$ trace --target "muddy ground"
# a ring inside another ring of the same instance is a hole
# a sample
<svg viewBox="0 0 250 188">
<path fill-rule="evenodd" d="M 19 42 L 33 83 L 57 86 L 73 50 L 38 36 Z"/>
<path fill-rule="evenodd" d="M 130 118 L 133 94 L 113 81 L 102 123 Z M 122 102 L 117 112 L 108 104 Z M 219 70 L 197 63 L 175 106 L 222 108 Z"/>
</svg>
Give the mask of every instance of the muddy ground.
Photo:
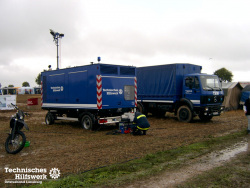
<svg viewBox="0 0 250 188">
<path fill-rule="evenodd" d="M 249 158 L 250 154 L 250 135 L 247 136 L 236 139 L 238 140 L 233 140 L 227 143 L 224 143 L 222 148 L 218 148 L 208 153 L 204 153 L 199 155 L 199 157 L 189 158 L 187 161 L 183 156 L 178 160 L 182 160 L 181 165 L 171 169 L 166 170 L 160 174 L 158 174 L 151 176 L 146 179 L 136 181 L 125 185 L 124 188 L 138 188 L 136 187 L 145 188 L 157 188 L 182 187 L 186 188 L 187 187 L 250 187 L 250 176 L 248 176 L 250 168 Z M 166 164 L 170 164 L 167 161 Z"/>
<path fill-rule="evenodd" d="M 82 129 L 78 122 L 62 121 L 56 121 L 54 125 L 46 125 L 44 122 L 46 111 L 35 109 L 28 109 L 26 105 L 27 95 L 17 98 L 17 104 L 31 114 L 26 120 L 27 124 L 29 125 L 30 131 L 23 130 L 27 138 L 30 142 L 30 146 L 25 148 L 19 153 L 15 155 L 6 154 L 4 146 L 5 140 L 9 131 L 9 120 L 11 116 L 15 111 L 0 111 L 0 187 L 6 179 L 14 179 L 13 173 L 6 173 L 4 167 L 15 168 L 45 168 L 48 170 L 55 168 L 60 169 L 61 177 L 69 174 L 82 172 L 91 169 L 115 163 L 118 163 L 144 156 L 149 153 L 166 150 L 180 146 L 204 140 L 208 138 L 215 137 L 235 132 L 246 129 L 247 121 L 242 110 L 225 112 L 219 117 L 215 117 L 209 122 L 202 122 L 196 117 L 192 123 L 179 123 L 175 117 L 169 114 L 164 118 L 148 117 L 151 127 L 146 136 L 134 136 L 129 134 L 109 135 L 106 134 L 119 128 L 117 127 L 104 127 L 98 131 L 90 131 Z"/>
</svg>

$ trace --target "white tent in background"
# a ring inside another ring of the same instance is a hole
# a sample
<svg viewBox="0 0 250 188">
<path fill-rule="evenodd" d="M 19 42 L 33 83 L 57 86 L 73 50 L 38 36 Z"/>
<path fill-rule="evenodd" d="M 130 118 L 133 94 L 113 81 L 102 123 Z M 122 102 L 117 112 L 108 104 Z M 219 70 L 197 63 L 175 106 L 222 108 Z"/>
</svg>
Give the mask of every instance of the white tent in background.
<svg viewBox="0 0 250 188">
<path fill-rule="evenodd" d="M 32 87 L 22 87 L 18 88 L 18 94 L 35 94 L 34 88 Z"/>
<path fill-rule="evenodd" d="M 241 85 L 237 82 L 232 82 L 224 83 L 223 81 L 222 86 L 222 88 L 224 92 L 224 100 L 223 105 L 225 106 L 225 110 L 237 110 L 239 107 L 241 95 L 241 90 L 243 89 Z"/>
</svg>

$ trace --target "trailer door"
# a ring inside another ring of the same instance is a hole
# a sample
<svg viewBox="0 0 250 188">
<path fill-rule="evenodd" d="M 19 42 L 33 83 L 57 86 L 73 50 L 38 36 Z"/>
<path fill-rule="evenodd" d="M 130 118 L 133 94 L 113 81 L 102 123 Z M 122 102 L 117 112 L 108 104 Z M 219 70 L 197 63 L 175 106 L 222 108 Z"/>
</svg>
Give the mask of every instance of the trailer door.
<svg viewBox="0 0 250 188">
<path fill-rule="evenodd" d="M 103 76 L 102 79 L 102 107 L 103 109 L 108 108 L 133 108 L 135 105 L 135 94 L 134 77 L 119 77 Z"/>
</svg>

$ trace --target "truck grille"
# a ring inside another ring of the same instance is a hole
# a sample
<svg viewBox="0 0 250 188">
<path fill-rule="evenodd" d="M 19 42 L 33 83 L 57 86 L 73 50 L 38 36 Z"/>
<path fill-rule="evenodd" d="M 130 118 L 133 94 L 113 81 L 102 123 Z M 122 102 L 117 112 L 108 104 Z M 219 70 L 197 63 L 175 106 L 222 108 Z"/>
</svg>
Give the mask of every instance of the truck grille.
<svg viewBox="0 0 250 188">
<path fill-rule="evenodd" d="M 201 96 L 201 104 L 210 104 L 219 103 L 223 103 L 224 99 L 224 96 L 220 95 L 216 96 L 210 95 L 212 96 Z"/>
</svg>

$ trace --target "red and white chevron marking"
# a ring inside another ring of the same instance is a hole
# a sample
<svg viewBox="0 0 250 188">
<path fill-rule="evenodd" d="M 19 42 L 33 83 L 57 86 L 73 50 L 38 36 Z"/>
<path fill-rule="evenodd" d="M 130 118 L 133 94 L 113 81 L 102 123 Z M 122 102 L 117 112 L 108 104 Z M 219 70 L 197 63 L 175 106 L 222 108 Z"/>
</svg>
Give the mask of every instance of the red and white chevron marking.
<svg viewBox="0 0 250 188">
<path fill-rule="evenodd" d="M 137 80 L 136 76 L 134 80 L 135 90 L 135 105 L 137 108 Z"/>
<path fill-rule="evenodd" d="M 41 107 L 43 104 L 43 82 L 41 80 Z"/>
<path fill-rule="evenodd" d="M 97 75 L 96 78 L 97 93 L 97 109 L 102 109 L 102 79 L 101 75 Z"/>
</svg>

